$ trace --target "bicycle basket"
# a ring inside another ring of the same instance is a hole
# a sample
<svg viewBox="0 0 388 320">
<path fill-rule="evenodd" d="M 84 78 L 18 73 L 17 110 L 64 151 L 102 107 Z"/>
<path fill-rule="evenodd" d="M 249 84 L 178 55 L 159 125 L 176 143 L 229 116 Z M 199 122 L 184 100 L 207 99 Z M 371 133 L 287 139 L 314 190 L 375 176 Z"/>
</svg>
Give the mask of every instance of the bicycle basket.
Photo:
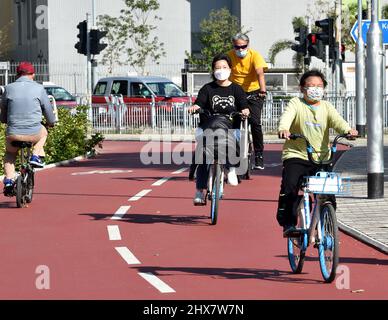
<svg viewBox="0 0 388 320">
<path fill-rule="evenodd" d="M 333 194 L 344 195 L 350 193 L 350 177 L 343 177 L 333 172 L 317 172 L 315 176 L 309 176 L 305 177 L 306 179 L 306 186 L 309 192 L 316 194 Z"/>
</svg>

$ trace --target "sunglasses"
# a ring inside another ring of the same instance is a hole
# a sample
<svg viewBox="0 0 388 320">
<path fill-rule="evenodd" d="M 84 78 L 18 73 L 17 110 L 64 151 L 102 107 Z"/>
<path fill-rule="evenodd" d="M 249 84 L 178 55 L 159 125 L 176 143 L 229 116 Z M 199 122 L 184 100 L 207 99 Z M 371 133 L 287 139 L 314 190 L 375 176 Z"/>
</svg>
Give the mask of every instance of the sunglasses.
<svg viewBox="0 0 388 320">
<path fill-rule="evenodd" d="M 234 45 L 234 47 L 233 45 L 234 49 L 238 50 L 239 49 L 245 49 L 249 46 L 247 45 L 241 45 L 243 46 Z"/>
</svg>

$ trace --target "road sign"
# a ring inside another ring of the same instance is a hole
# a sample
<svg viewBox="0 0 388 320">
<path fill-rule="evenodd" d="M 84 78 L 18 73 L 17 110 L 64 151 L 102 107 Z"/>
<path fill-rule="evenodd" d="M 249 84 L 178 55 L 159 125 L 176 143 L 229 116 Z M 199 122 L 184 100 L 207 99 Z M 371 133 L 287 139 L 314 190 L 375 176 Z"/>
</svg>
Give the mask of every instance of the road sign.
<svg viewBox="0 0 388 320">
<path fill-rule="evenodd" d="M 388 19 L 383 19 L 378 22 L 382 31 L 383 44 L 388 44 Z M 367 34 L 371 21 L 369 20 L 362 20 L 362 38 L 365 44 L 367 41 Z M 358 38 L 358 21 L 356 21 L 351 30 L 351 35 L 354 41 L 357 42 Z"/>
</svg>

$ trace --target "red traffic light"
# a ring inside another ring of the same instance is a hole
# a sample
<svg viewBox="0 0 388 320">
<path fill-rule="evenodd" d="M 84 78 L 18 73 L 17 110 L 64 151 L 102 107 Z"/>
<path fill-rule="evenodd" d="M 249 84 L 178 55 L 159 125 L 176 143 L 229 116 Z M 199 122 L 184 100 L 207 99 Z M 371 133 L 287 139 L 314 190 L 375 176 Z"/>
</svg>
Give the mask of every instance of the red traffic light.
<svg viewBox="0 0 388 320">
<path fill-rule="evenodd" d="M 309 43 L 315 45 L 313 44 L 317 44 L 317 35 L 314 33 L 312 33 L 308 35 L 308 39 Z"/>
</svg>

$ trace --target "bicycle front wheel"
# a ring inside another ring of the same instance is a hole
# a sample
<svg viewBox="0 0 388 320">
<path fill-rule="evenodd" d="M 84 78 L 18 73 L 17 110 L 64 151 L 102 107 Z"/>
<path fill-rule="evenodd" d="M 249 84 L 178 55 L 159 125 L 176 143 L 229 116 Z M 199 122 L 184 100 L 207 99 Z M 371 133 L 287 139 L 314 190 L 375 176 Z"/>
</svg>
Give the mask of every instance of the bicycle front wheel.
<svg viewBox="0 0 388 320">
<path fill-rule="evenodd" d="M 218 163 L 213 166 L 213 177 L 211 195 L 211 213 L 210 211 L 211 224 L 214 225 L 217 223 L 218 213 L 220 194 L 221 175 L 221 167 Z"/>
<path fill-rule="evenodd" d="M 339 259 L 339 251 L 338 226 L 334 207 L 329 203 L 325 203 L 321 208 L 320 218 L 321 226 L 322 239 L 321 239 L 318 247 L 319 255 L 319 259 L 321 272 L 325 282 L 330 283 L 335 279 L 336 273 L 336 269 L 338 265 Z"/>
<path fill-rule="evenodd" d="M 303 267 L 305 259 L 305 253 L 307 248 L 308 238 L 307 234 L 308 233 L 304 232 L 298 237 L 287 238 L 288 259 L 293 273 L 298 274 L 302 272 Z M 296 226 L 298 229 L 305 230 L 306 227 L 304 213 L 304 201 L 303 197 L 299 197 L 300 201 L 297 210 L 297 224 Z"/>
</svg>

